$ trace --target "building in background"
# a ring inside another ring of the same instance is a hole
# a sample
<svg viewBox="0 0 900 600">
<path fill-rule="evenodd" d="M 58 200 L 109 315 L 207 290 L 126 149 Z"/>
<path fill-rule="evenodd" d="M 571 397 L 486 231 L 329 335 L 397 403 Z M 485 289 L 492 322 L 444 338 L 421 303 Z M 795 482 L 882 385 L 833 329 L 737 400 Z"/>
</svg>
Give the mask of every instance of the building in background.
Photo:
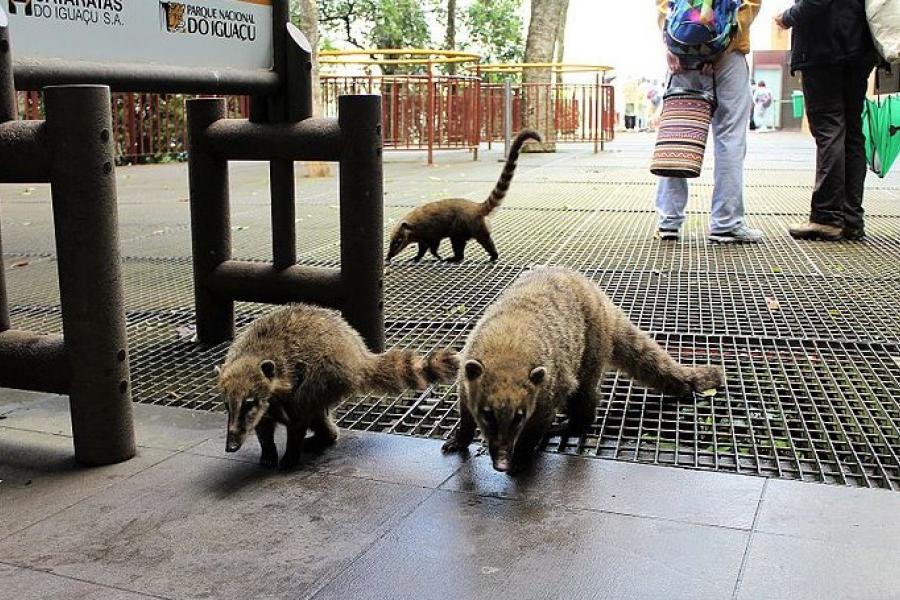
<svg viewBox="0 0 900 600">
<path fill-rule="evenodd" d="M 775 107 L 772 114 L 774 129 L 797 130 L 802 129 L 802 118 L 794 117 L 792 93 L 802 89 L 798 74 L 793 77 L 790 72 L 790 31 L 783 31 L 771 21 L 768 43 L 763 43 L 761 48 L 752 52 L 752 77 L 755 82 L 764 81 L 775 101 Z"/>
</svg>

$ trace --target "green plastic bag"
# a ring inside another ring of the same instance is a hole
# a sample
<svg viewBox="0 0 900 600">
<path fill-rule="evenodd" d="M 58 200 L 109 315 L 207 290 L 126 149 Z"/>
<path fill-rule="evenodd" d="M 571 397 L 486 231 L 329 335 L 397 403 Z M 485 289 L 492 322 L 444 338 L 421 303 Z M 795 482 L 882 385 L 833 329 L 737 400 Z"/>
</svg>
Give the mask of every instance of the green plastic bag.
<svg viewBox="0 0 900 600">
<path fill-rule="evenodd" d="M 900 154 L 900 94 L 886 97 L 880 97 L 876 100 L 867 99 L 863 115 L 863 127 L 866 140 L 866 151 L 869 168 L 881 178 L 885 177 Z"/>
</svg>

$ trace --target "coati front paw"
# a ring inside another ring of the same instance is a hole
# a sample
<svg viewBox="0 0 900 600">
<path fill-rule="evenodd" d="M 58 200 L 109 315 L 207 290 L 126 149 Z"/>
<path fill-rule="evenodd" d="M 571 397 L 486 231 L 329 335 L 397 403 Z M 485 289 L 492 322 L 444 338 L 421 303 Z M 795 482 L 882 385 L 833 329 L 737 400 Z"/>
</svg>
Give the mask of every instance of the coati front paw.
<svg viewBox="0 0 900 600">
<path fill-rule="evenodd" d="M 497 254 L 495 254 L 490 256 L 489 262 L 494 263 L 499 259 L 499 255 Z"/>
<path fill-rule="evenodd" d="M 724 386 L 724 373 L 721 367 L 715 366 L 703 366 L 694 368 L 688 382 L 694 392 L 702 392 L 714 389 L 719 389 Z"/>
<path fill-rule="evenodd" d="M 456 256 L 444 259 L 444 262 L 453 264 L 457 264 L 462 262 L 464 258 L 460 257 L 454 257 Z"/>
<path fill-rule="evenodd" d="M 270 469 L 275 469 L 278 465 L 278 459 L 277 450 L 273 450 L 269 451 L 270 452 L 264 451 L 262 452 L 259 463 L 262 467 Z"/>
<path fill-rule="evenodd" d="M 444 454 L 460 453 L 464 454 L 468 453 L 469 444 L 464 444 L 455 438 L 451 438 L 443 444 L 441 449 Z"/>
<path fill-rule="evenodd" d="M 283 456 L 278 464 L 278 468 L 283 471 L 289 471 L 297 468 L 300 463 L 300 453 L 296 454 L 286 454 Z"/>
</svg>

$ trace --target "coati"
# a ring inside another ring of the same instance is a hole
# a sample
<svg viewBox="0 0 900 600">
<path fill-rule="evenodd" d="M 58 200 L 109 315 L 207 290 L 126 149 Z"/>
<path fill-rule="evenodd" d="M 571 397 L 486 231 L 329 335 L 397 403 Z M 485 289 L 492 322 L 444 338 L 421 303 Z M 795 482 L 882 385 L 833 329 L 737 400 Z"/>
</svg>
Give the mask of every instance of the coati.
<svg viewBox="0 0 900 600">
<path fill-rule="evenodd" d="M 438 250 L 443 238 L 450 238 L 454 255 L 445 261 L 458 263 L 463 261 L 465 248 L 469 240 L 474 238 L 488 253 L 491 261 L 496 261 L 499 256 L 492 239 L 486 218 L 499 207 L 506 195 L 517 166 L 517 162 L 522 146 L 529 140 L 541 141 L 540 135 L 533 130 L 525 129 L 518 134 L 511 146 L 505 166 L 494 189 L 486 200 L 480 203 L 458 198 L 446 199 L 425 204 L 407 213 L 393 231 L 387 257 L 388 263 L 408 246 L 414 243 L 418 243 L 418 252 L 413 261 L 419 262 L 429 250 L 436 259 L 441 260 Z"/>
<path fill-rule="evenodd" d="M 574 271 L 561 268 L 542 268 L 523 275 L 490 306 L 469 336 L 460 357 L 459 393 L 460 421 L 455 437 L 444 443 L 443 452 L 463 452 L 473 440 L 477 426 L 487 442 L 495 471 L 517 470 L 533 457 L 535 449 L 545 438 L 559 409 L 565 406 L 568 419 L 559 433 L 567 436 L 582 434 L 593 423 L 598 399 L 597 386 L 606 367 L 618 367 L 636 379 L 667 394 L 684 395 L 721 386 L 725 377 L 721 368 L 713 366 L 687 367 L 678 363 L 646 333 L 637 328 L 597 285 Z"/>
<path fill-rule="evenodd" d="M 262 450 L 260 464 L 271 468 L 279 464 L 274 434 L 277 422 L 287 427 L 287 443 L 280 465 L 285 469 L 298 464 L 307 429 L 313 432 L 312 443 L 317 447 L 324 447 L 336 441 L 339 431 L 330 416 L 330 409 L 348 395 L 363 392 L 398 393 L 408 388 L 420 389 L 431 383 L 453 381 L 459 365 L 456 352 L 448 349 L 438 350 L 423 358 L 404 350 L 390 350 L 383 354 L 373 354 L 368 350 L 359 334 L 335 311 L 303 304 L 295 304 L 275 311 L 253 322 L 233 343 L 219 372 L 218 386 L 228 413 L 226 451 L 235 452 L 240 448 L 251 431 L 255 431 Z"/>
</svg>

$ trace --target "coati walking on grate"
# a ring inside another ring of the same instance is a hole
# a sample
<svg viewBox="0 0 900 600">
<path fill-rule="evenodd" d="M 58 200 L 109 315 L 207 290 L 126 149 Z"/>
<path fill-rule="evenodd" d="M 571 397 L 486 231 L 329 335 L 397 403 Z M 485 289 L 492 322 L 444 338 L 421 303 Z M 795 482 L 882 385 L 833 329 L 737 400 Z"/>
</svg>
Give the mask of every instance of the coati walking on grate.
<svg viewBox="0 0 900 600">
<path fill-rule="evenodd" d="M 330 415 L 330 410 L 350 394 L 366 392 L 399 393 L 408 388 L 420 389 L 431 383 L 453 381 L 459 364 L 456 353 L 448 349 L 438 350 L 423 358 L 404 350 L 391 350 L 383 354 L 373 354 L 368 350 L 359 334 L 335 311 L 303 304 L 296 304 L 275 311 L 255 321 L 234 341 L 219 372 L 219 387 L 228 412 L 226 452 L 236 452 L 254 429 L 262 450 L 260 463 L 271 468 L 279 463 L 274 437 L 275 426 L 279 422 L 287 428 L 287 442 L 280 466 L 288 468 L 298 464 L 307 429 L 313 432 L 312 443 L 318 447 L 328 446 L 338 438 L 338 430 Z"/>
<path fill-rule="evenodd" d="M 639 381 L 666 393 L 679 396 L 720 387 L 723 383 L 723 370 L 714 366 L 687 367 L 676 362 L 659 344 L 633 324 L 596 284 L 576 272 L 560 268 L 543 268 L 524 275 L 488 309 L 470 334 L 460 356 L 459 399 L 461 421 L 454 437 L 443 446 L 445 452 L 463 452 L 473 440 L 477 426 L 487 442 L 496 471 L 514 470 L 527 462 L 549 431 L 557 412 L 565 406 L 568 420 L 560 433 L 567 436 L 583 434 L 593 423 L 598 402 L 598 384 L 606 367 L 618 367 Z"/>
<path fill-rule="evenodd" d="M 521 131 L 512 143 L 507 161 L 496 185 L 486 201 L 480 203 L 458 198 L 446 199 L 426 204 L 416 208 L 405 215 L 392 234 L 387 258 L 388 262 L 413 243 L 418 243 L 418 252 L 413 261 L 419 262 L 428 251 L 440 261 L 439 246 L 443 238 L 450 238 L 454 255 L 447 262 L 463 262 L 466 244 L 473 238 L 489 253 L 491 261 L 496 261 L 499 256 L 492 239 L 486 218 L 501 204 L 507 193 L 517 165 L 517 161 L 522 147 L 528 140 L 541 141 L 540 135 L 532 130 L 526 129 Z"/>
</svg>

